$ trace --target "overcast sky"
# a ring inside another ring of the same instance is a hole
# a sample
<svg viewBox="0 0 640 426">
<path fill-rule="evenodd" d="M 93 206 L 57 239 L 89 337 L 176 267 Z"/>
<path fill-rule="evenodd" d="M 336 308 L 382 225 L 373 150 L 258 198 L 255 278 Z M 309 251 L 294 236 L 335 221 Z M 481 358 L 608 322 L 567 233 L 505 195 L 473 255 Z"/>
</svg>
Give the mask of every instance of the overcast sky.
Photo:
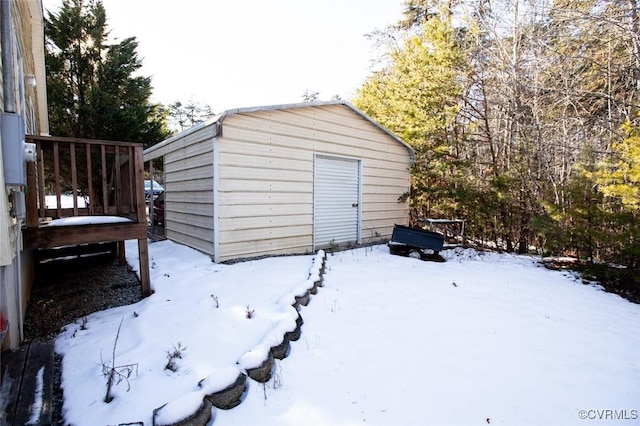
<svg viewBox="0 0 640 426">
<path fill-rule="evenodd" d="M 364 35 L 398 21 L 401 16 L 403 0 L 103 0 L 112 36 L 123 38 L 135 35 L 139 43 L 139 53 L 143 60 L 142 74 L 151 76 L 154 89 L 153 100 L 166 104 L 178 100 L 184 102 L 190 99 L 208 104 L 217 112 L 230 108 L 301 102 L 304 91 L 319 92 L 321 101 L 338 95 L 349 101 L 371 72 L 371 61 L 381 55 Z M 45 10 L 57 10 L 62 0 L 43 0 Z"/>
</svg>

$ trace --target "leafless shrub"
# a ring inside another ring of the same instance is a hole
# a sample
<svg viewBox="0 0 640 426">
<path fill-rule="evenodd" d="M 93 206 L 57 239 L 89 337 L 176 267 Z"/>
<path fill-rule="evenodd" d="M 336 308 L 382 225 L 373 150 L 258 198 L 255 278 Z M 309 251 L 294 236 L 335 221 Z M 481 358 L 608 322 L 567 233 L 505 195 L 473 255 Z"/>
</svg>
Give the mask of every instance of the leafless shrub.
<svg viewBox="0 0 640 426">
<path fill-rule="evenodd" d="M 129 379 L 135 370 L 136 376 L 138 373 L 138 363 L 122 365 L 123 366 L 116 366 L 115 361 L 115 356 L 118 339 L 124 317 L 122 318 L 118 328 L 113 347 L 112 354 L 112 359 L 110 363 L 103 361 L 101 352 L 101 361 L 103 376 L 107 378 L 107 388 L 104 401 L 109 404 L 113 399 L 111 392 L 113 386 L 118 384 L 124 380 L 127 384 L 127 391 L 130 391 L 130 384 Z"/>
<path fill-rule="evenodd" d="M 255 316 L 255 309 L 252 310 L 250 307 L 250 305 L 247 305 L 246 308 L 246 318 L 251 319 Z"/>
<path fill-rule="evenodd" d="M 177 345 L 173 345 L 173 349 L 168 351 L 167 352 L 167 363 L 164 368 L 173 372 L 177 372 L 179 368 L 177 361 L 178 359 L 182 359 L 183 353 L 187 348 L 182 346 L 180 342 L 178 342 Z"/>
</svg>

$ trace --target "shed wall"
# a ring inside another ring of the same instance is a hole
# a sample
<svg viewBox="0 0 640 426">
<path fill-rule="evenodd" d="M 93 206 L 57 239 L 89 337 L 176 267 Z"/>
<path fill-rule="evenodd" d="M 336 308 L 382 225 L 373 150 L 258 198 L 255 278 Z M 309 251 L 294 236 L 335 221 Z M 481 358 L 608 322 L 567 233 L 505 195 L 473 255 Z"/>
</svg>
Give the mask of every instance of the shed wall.
<svg viewBox="0 0 640 426">
<path fill-rule="evenodd" d="M 269 254 L 304 252 L 313 252 L 313 170 L 315 153 L 358 159 L 362 160 L 362 243 L 391 237 L 394 223 L 407 224 L 408 206 L 397 199 L 409 188 L 409 156 L 406 148 L 345 105 L 329 105 L 233 114 L 224 119 L 219 145 L 219 246 L 220 260 Z"/>
<path fill-rule="evenodd" d="M 214 222 L 213 217 L 213 186 L 214 164 L 213 158 L 214 136 L 213 130 L 209 126 L 187 135 L 163 147 L 165 190 L 165 231 L 168 239 L 190 246 L 208 254 L 213 255 Z"/>
</svg>

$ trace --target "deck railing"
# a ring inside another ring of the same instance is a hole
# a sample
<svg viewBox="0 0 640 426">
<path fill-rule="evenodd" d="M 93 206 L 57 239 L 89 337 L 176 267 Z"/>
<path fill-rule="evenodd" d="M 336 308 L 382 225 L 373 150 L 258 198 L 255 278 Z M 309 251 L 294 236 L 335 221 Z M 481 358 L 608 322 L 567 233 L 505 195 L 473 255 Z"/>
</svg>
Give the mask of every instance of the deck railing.
<svg viewBox="0 0 640 426">
<path fill-rule="evenodd" d="M 94 243 L 117 242 L 120 259 L 124 262 L 124 241 L 134 239 L 138 241 L 139 269 L 143 297 L 151 294 L 149 271 L 146 213 L 145 206 L 143 149 L 141 144 L 123 142 L 37 136 L 28 135 L 25 140 L 36 145 L 37 163 L 28 163 L 27 171 L 26 220 L 23 235 L 23 246 L 25 250 L 84 245 Z M 124 222 L 79 221 L 68 226 L 45 226 L 55 219 L 82 216 L 120 216 L 130 219 Z"/>
<path fill-rule="evenodd" d="M 28 165 L 27 188 L 27 228 L 36 227 L 49 220 L 66 217 L 104 215 L 127 217 L 135 222 L 146 222 L 146 217 L 144 201 L 142 145 L 133 143 L 67 138 L 35 136 L 28 135 L 27 142 L 36 143 L 37 163 Z"/>
</svg>

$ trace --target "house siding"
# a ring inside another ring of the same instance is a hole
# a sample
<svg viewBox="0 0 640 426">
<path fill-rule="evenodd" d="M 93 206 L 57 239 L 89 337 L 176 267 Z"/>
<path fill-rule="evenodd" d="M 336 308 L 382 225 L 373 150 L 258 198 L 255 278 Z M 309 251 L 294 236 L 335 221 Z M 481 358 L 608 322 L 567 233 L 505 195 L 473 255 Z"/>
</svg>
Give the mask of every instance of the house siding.
<svg viewBox="0 0 640 426">
<path fill-rule="evenodd" d="M 214 198 L 213 193 L 213 134 L 210 128 L 204 128 L 199 131 L 191 133 L 161 148 L 164 159 L 165 211 L 165 229 L 167 238 L 192 247 L 208 254 L 213 254 L 213 232 L 214 228 L 213 211 Z"/>
<path fill-rule="evenodd" d="M 219 252 L 221 261 L 242 257 L 281 253 L 310 251 L 310 236 L 312 232 L 312 214 L 313 198 L 308 189 L 313 180 L 313 160 L 301 152 L 290 148 L 291 144 L 281 140 L 273 140 L 273 134 L 260 125 L 261 119 L 255 125 L 252 115 L 239 114 L 228 117 L 223 124 L 222 136 L 219 140 Z"/>
<path fill-rule="evenodd" d="M 15 88 L 14 104 L 9 106 L 8 110 L 20 115 L 25 121 L 27 132 L 36 134 L 49 132 L 47 113 L 46 80 L 44 58 L 44 27 L 42 2 L 35 0 L 11 0 L 8 4 L 11 17 L 11 36 L 13 68 L 9 73 Z M 16 249 L 16 234 L 21 240 L 20 229 L 17 229 L 9 210 L 8 191 L 5 186 L 1 151 L 0 154 L 0 239 L 0 310 L 10 325 L 8 333 L 2 343 L 2 349 L 16 349 L 21 341 L 20 331 L 34 275 L 32 252 Z M 5 110 L 5 100 L 4 83 L 0 72 L 0 112 Z M 24 87 L 24 81 L 27 74 L 33 75 L 36 80 L 36 87 Z M 0 71 L 3 67 L 0 60 Z M 21 54 L 17 55 L 18 48 Z"/>
<path fill-rule="evenodd" d="M 323 154 L 362 160 L 362 216 L 361 241 L 366 242 L 390 238 L 394 223 L 406 224 L 408 209 L 406 203 L 399 203 L 397 198 L 409 188 L 409 165 L 407 148 L 344 104 L 330 105 L 260 111 L 234 114 L 224 119 L 222 136 L 219 140 L 220 153 L 219 176 L 219 249 L 222 261 L 240 257 L 247 257 L 266 254 L 313 252 L 313 170 L 314 154 Z"/>
</svg>

